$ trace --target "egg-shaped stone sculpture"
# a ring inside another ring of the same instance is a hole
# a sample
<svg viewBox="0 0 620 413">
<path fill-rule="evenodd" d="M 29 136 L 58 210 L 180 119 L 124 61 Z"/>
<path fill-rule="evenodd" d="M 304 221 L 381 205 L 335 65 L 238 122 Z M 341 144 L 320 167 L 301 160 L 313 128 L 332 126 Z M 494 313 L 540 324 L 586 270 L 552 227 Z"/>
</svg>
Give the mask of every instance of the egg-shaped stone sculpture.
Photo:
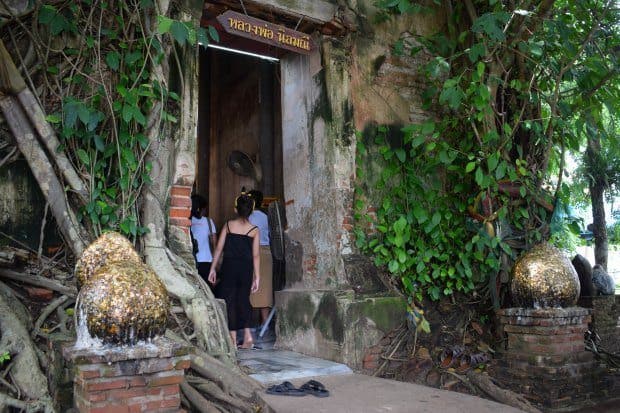
<svg viewBox="0 0 620 413">
<path fill-rule="evenodd" d="M 521 307 L 532 308 L 559 307 L 568 307 L 573 305 L 577 302 L 580 291 L 579 279 L 575 269 L 568 258 L 557 248 L 545 243 L 537 245 L 519 257 L 515 263 L 512 271 L 511 294 L 516 304 Z"/>
<path fill-rule="evenodd" d="M 124 261 L 129 260 L 138 263 L 142 263 L 142 261 L 129 240 L 118 232 L 107 232 L 102 235 L 85 249 L 76 264 L 75 273 L 79 289 L 91 277 L 93 273 L 103 266 L 110 262 L 117 261 Z"/>
<path fill-rule="evenodd" d="M 133 260 L 111 262 L 97 269 L 85 282 L 79 294 L 80 312 L 86 319 L 86 324 L 89 334 L 100 339 L 105 343 L 126 344 L 134 344 L 138 341 L 148 339 L 164 333 L 166 327 L 169 304 L 166 288 L 151 268 L 144 264 Z"/>
</svg>

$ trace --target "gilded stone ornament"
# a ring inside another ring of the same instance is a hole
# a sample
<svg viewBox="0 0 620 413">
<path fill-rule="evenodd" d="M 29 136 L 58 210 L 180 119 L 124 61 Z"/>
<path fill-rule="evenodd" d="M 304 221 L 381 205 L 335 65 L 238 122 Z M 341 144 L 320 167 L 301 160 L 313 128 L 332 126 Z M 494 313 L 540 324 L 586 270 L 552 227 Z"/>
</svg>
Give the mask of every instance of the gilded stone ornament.
<svg viewBox="0 0 620 413">
<path fill-rule="evenodd" d="M 115 232 L 107 232 L 102 235 L 85 249 L 76 264 L 75 270 L 75 274 L 79 288 L 100 268 L 110 262 L 117 261 L 124 261 L 129 260 L 138 263 L 142 263 L 141 259 L 128 239 L 119 233 Z"/>
<path fill-rule="evenodd" d="M 573 305 L 577 302 L 580 291 L 579 279 L 575 269 L 567 257 L 557 248 L 545 243 L 537 245 L 519 257 L 515 263 L 512 272 L 511 293 L 513 298 L 518 306 L 529 308 L 560 307 L 568 307 Z"/>
<path fill-rule="evenodd" d="M 166 326 L 169 304 L 167 292 L 163 284 L 154 272 L 145 264 L 131 260 L 111 262 L 99 268 L 88 278 L 80 291 L 79 299 L 83 315 L 86 319 L 86 325 L 91 336 L 100 338 L 104 343 L 127 344 L 134 344 L 140 340 L 145 340 L 163 334 Z"/>
</svg>

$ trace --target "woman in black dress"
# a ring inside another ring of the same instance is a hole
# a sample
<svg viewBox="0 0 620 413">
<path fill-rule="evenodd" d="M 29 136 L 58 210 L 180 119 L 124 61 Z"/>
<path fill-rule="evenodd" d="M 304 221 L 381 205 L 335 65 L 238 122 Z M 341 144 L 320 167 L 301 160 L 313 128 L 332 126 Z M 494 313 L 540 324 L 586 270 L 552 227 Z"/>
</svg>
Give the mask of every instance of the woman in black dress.
<svg viewBox="0 0 620 413">
<path fill-rule="evenodd" d="M 223 259 L 219 277 L 218 296 L 226 301 L 228 320 L 228 327 L 233 343 L 236 344 L 236 330 L 244 329 L 244 337 L 241 348 L 252 348 L 253 340 L 250 330 L 251 312 L 250 293 L 257 291 L 259 286 L 260 268 L 259 230 L 249 222 L 248 218 L 254 207 L 253 198 L 243 193 L 235 199 L 235 211 L 238 217 L 227 222 L 221 232 L 213 258 L 213 263 L 217 263 L 223 253 Z M 211 268 L 208 278 L 209 282 L 215 283 L 217 277 L 215 265 Z"/>
</svg>

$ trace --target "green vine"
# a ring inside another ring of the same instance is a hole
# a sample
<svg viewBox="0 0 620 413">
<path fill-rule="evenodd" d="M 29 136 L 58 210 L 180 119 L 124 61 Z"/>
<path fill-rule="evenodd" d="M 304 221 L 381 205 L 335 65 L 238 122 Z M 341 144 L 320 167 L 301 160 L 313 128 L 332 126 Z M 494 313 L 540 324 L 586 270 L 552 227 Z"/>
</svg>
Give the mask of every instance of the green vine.
<svg viewBox="0 0 620 413">
<path fill-rule="evenodd" d="M 148 230 L 139 223 L 139 197 L 143 186 L 151 183 L 149 175 L 152 165 L 144 160 L 153 140 L 159 138 L 148 134 L 151 129 L 165 134 L 177 120 L 179 97 L 168 84 L 162 84 L 153 73 L 153 67 L 163 64 L 175 67 L 174 63 L 165 61 L 171 48 L 206 44 L 219 36 L 213 27 L 196 29 L 191 22 L 184 22 L 158 14 L 152 1 L 141 1 L 110 3 L 104 1 L 85 0 L 44 5 L 39 9 L 38 22 L 49 30 L 50 40 L 64 42 L 65 46 L 50 57 L 47 72 L 59 80 L 57 111 L 49 114 L 46 119 L 55 126 L 65 151 L 71 154 L 73 162 L 87 184 L 89 198 L 84 200 L 79 210 L 79 218 L 86 221 L 96 235 L 106 229 L 118 230 L 134 239 Z M 159 124 L 148 125 L 151 111 L 157 111 Z M 157 20 L 155 26 L 149 23 L 154 16 Z"/>
<path fill-rule="evenodd" d="M 607 41 L 603 27 L 610 31 L 615 17 L 608 14 L 609 8 L 602 2 L 579 3 L 558 1 L 555 9 L 545 10 L 536 2 L 527 9 L 511 8 L 506 2 L 466 0 L 462 2 L 441 2 L 442 7 L 451 7 L 446 32 L 427 36 L 415 35 L 415 42 L 398 40 L 392 53 L 413 56 L 423 53 L 428 57 L 422 72 L 428 86 L 422 93 L 424 108 L 435 113 L 438 118 L 403 127 L 377 126 L 358 136 L 356 201 L 354 207 L 357 224 L 355 231 L 358 248 L 371 256 L 399 282 L 415 310 L 414 301 L 427 297 L 433 300 L 459 292 L 489 296 L 496 307 L 500 305 L 500 279 L 506 279 L 515 256 L 535 243 L 548 240 L 555 228 L 567 229 L 567 225 L 550 225 L 558 196 L 566 197 L 567 188 L 562 182 L 565 147 L 579 148 L 579 115 L 592 108 L 593 102 L 580 100 L 574 86 L 596 93 L 608 84 L 601 80 L 613 78 L 613 68 L 600 70 L 600 57 L 584 53 L 598 41 Z M 431 3 L 406 0 L 383 0 L 377 2 L 381 20 L 388 23 L 395 15 L 432 12 Z M 545 19 L 554 12 L 559 14 L 558 19 Z"/>
</svg>

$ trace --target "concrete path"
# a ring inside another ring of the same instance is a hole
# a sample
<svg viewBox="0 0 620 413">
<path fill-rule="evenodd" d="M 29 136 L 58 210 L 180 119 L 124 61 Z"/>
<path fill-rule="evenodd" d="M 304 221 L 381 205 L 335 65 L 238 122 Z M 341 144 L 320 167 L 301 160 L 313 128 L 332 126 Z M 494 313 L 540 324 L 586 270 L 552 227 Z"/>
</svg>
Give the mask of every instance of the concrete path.
<svg viewBox="0 0 620 413">
<path fill-rule="evenodd" d="M 378 378 L 357 374 L 315 377 L 319 381 L 330 391 L 330 397 L 320 398 L 310 395 L 300 397 L 272 395 L 263 392 L 261 398 L 277 413 L 372 413 L 376 412 L 409 413 L 518 413 L 523 411 L 481 398 L 450 391 L 436 389 L 419 385 Z M 308 378 L 291 380 L 296 387 L 301 386 Z"/>
<path fill-rule="evenodd" d="M 239 350 L 238 355 L 239 364 L 252 377 L 265 385 L 278 384 L 285 380 L 291 381 L 297 388 L 312 378 L 321 382 L 330 392 L 330 397 L 320 398 L 310 395 L 301 397 L 272 395 L 262 392 L 261 397 L 273 409 L 265 413 L 368 413 L 380 412 L 401 413 L 517 413 L 522 411 L 517 409 L 474 396 L 413 384 L 356 374 L 346 365 L 290 351 L 274 349 L 275 336 L 272 332 L 263 337 L 255 336 L 255 342 L 260 350 Z"/>
</svg>

